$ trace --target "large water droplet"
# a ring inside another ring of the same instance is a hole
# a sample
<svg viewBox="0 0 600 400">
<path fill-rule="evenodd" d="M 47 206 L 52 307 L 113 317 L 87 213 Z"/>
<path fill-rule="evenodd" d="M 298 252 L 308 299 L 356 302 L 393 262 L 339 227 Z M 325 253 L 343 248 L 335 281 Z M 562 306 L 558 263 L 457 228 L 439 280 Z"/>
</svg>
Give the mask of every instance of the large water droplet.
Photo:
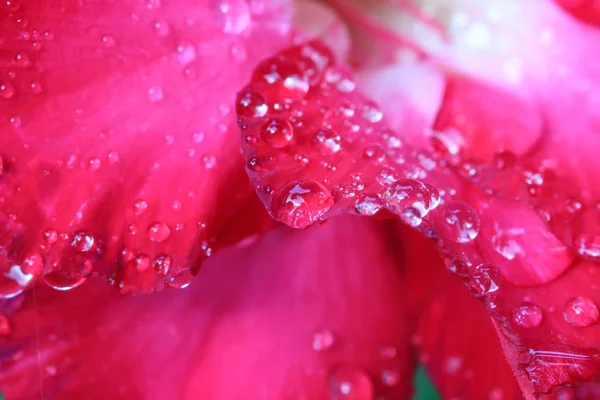
<svg viewBox="0 0 600 400">
<path fill-rule="evenodd" d="M 437 204 L 432 193 L 426 185 L 419 181 L 411 179 L 401 179 L 389 186 L 384 195 L 384 199 L 389 206 L 406 223 L 414 227 L 420 225 L 423 217 Z"/>
<path fill-rule="evenodd" d="M 529 303 L 525 303 L 514 309 L 512 314 L 514 322 L 519 326 L 526 328 L 532 328 L 540 326 L 542 319 L 543 315 L 541 309 L 537 306 L 533 304 Z"/>
<path fill-rule="evenodd" d="M 321 218 L 333 205 L 334 201 L 329 190 L 319 183 L 315 181 L 305 180 L 307 181 L 298 181 L 289 183 L 276 191 L 273 198 L 272 209 L 274 214 L 277 219 L 294 228 L 304 228 L 310 226 Z"/>
<path fill-rule="evenodd" d="M 580 234 L 575 238 L 574 242 L 574 246 L 577 252 L 584 258 L 588 259 L 592 261 L 600 262 L 600 236 L 587 234 Z"/>
<path fill-rule="evenodd" d="M 264 86 L 263 93 L 270 99 L 279 101 L 282 100 L 299 100 L 303 99 L 309 89 L 309 83 L 300 67 L 295 63 L 279 58 L 273 58 L 263 61 L 255 70 L 251 81 Z"/>
<path fill-rule="evenodd" d="M 294 132 L 292 126 L 287 120 L 279 119 L 272 119 L 262 126 L 261 135 L 262 139 L 273 148 L 282 148 L 290 144 L 293 139 Z"/>
<path fill-rule="evenodd" d="M 262 95 L 256 92 L 248 90 L 244 90 L 238 94 L 236 105 L 236 111 L 239 116 L 247 118 L 259 118 L 265 116 L 268 110 L 268 107 L 265 100 Z"/>
<path fill-rule="evenodd" d="M 576 327 L 585 327 L 598 322 L 600 315 L 599 311 L 595 303 L 590 299 L 582 296 L 578 296 L 573 298 L 566 303 L 563 314 L 566 321 Z"/>
<path fill-rule="evenodd" d="M 346 365 L 342 365 L 333 370 L 329 377 L 329 381 L 330 393 L 332 400 L 372 400 L 374 397 L 374 390 L 372 382 L 366 373 L 357 367 Z"/>
<path fill-rule="evenodd" d="M 152 241 L 157 243 L 161 243 L 169 239 L 170 235 L 171 235 L 171 231 L 168 225 L 164 223 L 160 222 L 156 222 L 149 227 L 148 232 L 148 238 Z"/>
</svg>

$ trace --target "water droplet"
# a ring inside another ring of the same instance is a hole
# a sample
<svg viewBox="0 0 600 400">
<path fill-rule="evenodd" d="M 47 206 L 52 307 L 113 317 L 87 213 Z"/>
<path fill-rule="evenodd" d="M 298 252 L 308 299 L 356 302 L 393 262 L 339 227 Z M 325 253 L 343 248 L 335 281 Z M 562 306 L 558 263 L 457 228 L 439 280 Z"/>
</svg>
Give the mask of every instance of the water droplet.
<svg viewBox="0 0 600 400">
<path fill-rule="evenodd" d="M 5 336 L 10 334 L 12 329 L 11 328 L 10 322 L 8 318 L 5 314 L 0 314 L 0 336 Z"/>
<path fill-rule="evenodd" d="M 173 266 L 173 258 L 168 255 L 160 255 L 155 258 L 153 265 L 154 269 L 159 273 L 163 275 L 168 275 L 170 272 Z"/>
<path fill-rule="evenodd" d="M 290 144 L 293 138 L 293 129 L 291 125 L 287 120 L 277 119 L 272 119 L 262 126 L 261 135 L 262 139 L 273 148 L 282 148 Z"/>
<path fill-rule="evenodd" d="M 376 123 L 382 120 L 383 116 L 383 113 L 379 109 L 376 104 L 372 103 L 371 103 L 364 105 L 363 114 L 363 118 L 373 123 Z"/>
<path fill-rule="evenodd" d="M 596 235 L 584 234 L 580 234 L 575 238 L 574 242 L 574 246 L 576 250 L 582 257 L 596 262 L 600 262 L 600 236 Z"/>
<path fill-rule="evenodd" d="M 332 400 L 373 400 L 374 396 L 374 390 L 373 385 L 368 375 L 359 368 L 348 365 L 342 365 L 333 370 L 329 377 L 329 382 L 330 392 Z"/>
<path fill-rule="evenodd" d="M 540 326 L 543 316 L 541 309 L 537 306 L 533 304 L 528 303 L 524 303 L 518 307 L 513 310 L 512 314 L 514 322 L 518 325 L 525 328 L 534 328 Z"/>
<path fill-rule="evenodd" d="M 477 266 L 470 278 L 470 289 L 474 296 L 479 297 L 483 296 L 496 291 L 499 289 L 500 273 L 497 268 L 486 264 L 482 264 Z"/>
<path fill-rule="evenodd" d="M 362 215 L 368 216 L 372 216 L 376 214 L 385 205 L 383 201 L 379 195 L 369 195 L 365 193 L 361 193 L 357 198 L 355 204 L 355 208 L 358 213 Z"/>
<path fill-rule="evenodd" d="M 276 218 L 289 226 L 296 228 L 304 228 L 310 226 L 321 218 L 333 205 L 334 201 L 329 190 L 319 183 L 315 181 L 305 180 L 307 181 L 300 181 L 292 182 L 280 188 L 274 195 L 272 204 L 273 212 Z"/>
<path fill-rule="evenodd" d="M 116 44 L 115 39 L 111 36 L 106 35 L 101 37 L 101 41 L 104 46 L 108 47 L 112 47 Z"/>
<path fill-rule="evenodd" d="M 469 274 L 469 269 L 467 263 L 466 263 L 462 260 L 458 258 L 453 258 L 449 259 L 444 259 L 447 269 L 461 277 L 467 277 Z"/>
<path fill-rule="evenodd" d="M 578 327 L 585 327 L 598 322 L 600 315 L 599 311 L 595 303 L 590 299 L 582 296 L 578 296 L 568 301 L 565 306 L 563 315 L 565 320 L 573 326 Z"/>
<path fill-rule="evenodd" d="M 148 238 L 152 241 L 157 243 L 161 243 L 169 239 L 171 232 L 170 228 L 166 223 L 158 222 L 151 225 L 148 230 Z"/>
<path fill-rule="evenodd" d="M 389 386 L 396 386 L 400 381 L 400 375 L 397 371 L 389 370 L 383 370 L 381 374 L 381 380 L 384 385 Z"/>
<path fill-rule="evenodd" d="M 31 63 L 29 56 L 25 53 L 20 52 L 15 54 L 14 61 L 15 65 L 23 68 L 28 67 L 32 64 Z"/>
<path fill-rule="evenodd" d="M 196 49 L 192 44 L 188 43 L 182 43 L 177 46 L 176 55 L 177 59 L 181 64 L 186 65 L 194 61 L 196 57 Z"/>
<path fill-rule="evenodd" d="M 149 269 L 152 264 L 152 262 L 149 256 L 144 254 L 142 254 L 137 256 L 134 260 L 133 264 L 138 272 L 143 272 Z"/>
<path fill-rule="evenodd" d="M 52 229 L 48 229 L 44 232 L 43 236 L 45 241 L 47 245 L 51 245 L 57 242 L 59 237 L 58 232 Z"/>
<path fill-rule="evenodd" d="M 400 179 L 391 185 L 384 194 L 384 200 L 400 217 L 404 222 L 414 227 L 420 225 L 422 219 L 432 208 L 437 203 L 433 199 L 432 194 L 427 186 L 419 181 L 411 179 Z"/>
<path fill-rule="evenodd" d="M 188 287 L 191 283 L 193 279 L 193 276 L 189 270 L 184 270 L 179 273 L 172 278 L 167 282 L 170 287 L 176 289 L 183 289 Z"/>
<path fill-rule="evenodd" d="M 165 37 L 169 35 L 171 29 L 169 24 L 165 21 L 161 20 L 158 20 L 153 22 L 153 28 L 157 35 L 161 37 Z"/>
<path fill-rule="evenodd" d="M 504 393 L 502 389 L 498 387 L 491 389 L 488 395 L 488 399 L 491 400 L 503 400 L 504 398 Z"/>
<path fill-rule="evenodd" d="M 445 223 L 442 228 L 444 232 L 443 237 L 447 237 L 459 243 L 467 243 L 475 239 L 479 233 L 480 221 L 476 211 L 469 205 L 464 203 L 463 203 L 451 202 L 444 205 L 442 212 L 443 220 Z"/>
<path fill-rule="evenodd" d="M 10 82 L 0 82 L 0 98 L 8 99 L 12 98 L 15 93 L 13 86 Z"/>
<path fill-rule="evenodd" d="M 95 240 L 93 236 L 89 235 L 82 231 L 73 234 L 73 239 L 71 245 L 77 252 L 84 253 L 89 251 L 94 247 Z"/>
<path fill-rule="evenodd" d="M 324 330 L 314 334 L 313 338 L 312 345 L 313 350 L 318 351 L 324 351 L 330 349 L 333 345 L 335 341 L 333 334 L 330 330 Z"/>
<path fill-rule="evenodd" d="M 156 103 L 161 101 L 164 97 L 164 93 L 161 87 L 155 86 L 150 88 L 148 92 L 148 96 L 151 102 Z"/>
<path fill-rule="evenodd" d="M 246 0 L 212 0 L 214 5 L 215 15 L 214 20 L 223 32 L 230 34 L 239 34 L 244 31 L 249 27 L 251 20 L 250 10 Z"/>
<path fill-rule="evenodd" d="M 36 95 L 41 93 L 43 89 L 42 85 L 38 82 L 36 81 L 32 81 L 29 86 L 30 91 L 34 94 L 36 94 Z"/>
<path fill-rule="evenodd" d="M 341 148 L 341 136 L 332 130 L 323 128 L 318 131 L 315 135 L 314 143 L 321 149 L 323 153 L 328 154 L 333 154 L 338 152 Z"/>
<path fill-rule="evenodd" d="M 261 63 L 255 70 L 251 81 L 264 85 L 263 93 L 270 99 L 277 100 L 299 100 L 303 99 L 309 89 L 309 84 L 307 79 L 306 79 L 300 66 L 292 62 L 279 58 L 271 58 Z"/>
<path fill-rule="evenodd" d="M 134 208 L 134 213 L 136 216 L 140 216 L 141 215 L 145 212 L 148 207 L 148 203 L 146 201 L 142 200 L 138 200 L 134 203 L 133 210 Z"/>
<path fill-rule="evenodd" d="M 268 108 L 264 98 L 258 93 L 251 91 L 247 90 L 241 92 L 238 96 L 236 106 L 236 111 L 239 116 L 249 118 L 260 118 L 266 115 Z"/>
</svg>

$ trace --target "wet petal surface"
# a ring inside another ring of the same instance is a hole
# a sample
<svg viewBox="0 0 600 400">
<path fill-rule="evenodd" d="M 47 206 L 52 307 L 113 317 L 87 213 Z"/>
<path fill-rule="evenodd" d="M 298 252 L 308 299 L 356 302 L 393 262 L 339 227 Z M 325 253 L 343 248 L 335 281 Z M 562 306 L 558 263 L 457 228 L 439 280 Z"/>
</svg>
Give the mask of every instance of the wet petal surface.
<svg viewBox="0 0 600 400">
<path fill-rule="evenodd" d="M 218 240 L 229 220 L 245 205 L 251 195 L 239 156 L 239 137 L 232 108 L 236 90 L 249 73 L 248 67 L 286 42 L 289 28 L 289 4 L 285 2 L 200 1 L 192 2 L 131 1 L 121 2 L 40 2 L 34 5 L 19 1 L 0 4 L 0 241 L 0 297 L 14 296 L 38 279 L 59 290 L 72 289 L 95 273 L 111 281 L 123 292 L 142 292 L 187 285 L 203 260 L 222 244 Z"/>
</svg>

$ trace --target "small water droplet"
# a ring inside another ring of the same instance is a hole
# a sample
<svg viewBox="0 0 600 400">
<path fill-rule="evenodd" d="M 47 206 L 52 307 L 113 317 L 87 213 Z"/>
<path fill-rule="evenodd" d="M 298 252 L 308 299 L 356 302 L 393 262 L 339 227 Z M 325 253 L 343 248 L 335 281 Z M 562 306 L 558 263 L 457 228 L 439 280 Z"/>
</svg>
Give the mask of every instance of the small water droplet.
<svg viewBox="0 0 600 400">
<path fill-rule="evenodd" d="M 335 339 L 333 333 L 329 330 L 323 330 L 314 334 L 313 338 L 312 345 L 313 350 L 318 351 L 324 351 L 329 349 L 334 345 Z"/>
<path fill-rule="evenodd" d="M 182 43 L 177 46 L 176 55 L 177 59 L 181 64 L 186 65 L 192 62 L 196 59 L 196 49 L 192 44 L 188 43 Z"/>
<path fill-rule="evenodd" d="M 452 258 L 448 259 L 445 259 L 445 263 L 448 270 L 462 277 L 467 277 L 469 274 L 469 269 L 467 263 L 466 263 L 462 260 L 458 258 Z"/>
<path fill-rule="evenodd" d="M 444 237 L 447 237 L 459 243 L 467 243 L 475 239 L 479 235 L 480 221 L 476 211 L 469 205 L 464 203 L 463 203 L 451 202 L 444 205 L 442 212 L 443 220 L 445 223 L 442 229 L 444 230 Z"/>
<path fill-rule="evenodd" d="M 167 282 L 170 287 L 176 289 L 183 289 L 188 287 L 191 283 L 193 279 L 193 276 L 189 270 L 184 270 L 179 273 L 172 278 Z"/>
<path fill-rule="evenodd" d="M 16 66 L 21 67 L 23 68 L 28 67 L 31 65 L 31 61 L 29 57 L 26 53 L 19 52 L 15 54 L 14 61 L 14 62 Z"/>
<path fill-rule="evenodd" d="M 90 251 L 94 247 L 95 241 L 94 237 L 82 231 L 79 231 L 73 235 L 73 239 L 72 240 L 71 245 L 77 252 L 84 253 Z"/>
<path fill-rule="evenodd" d="M 157 243 L 161 243 L 169 239 L 171 232 L 170 228 L 166 223 L 158 222 L 151 225 L 148 230 L 148 238 L 152 241 Z"/>
<path fill-rule="evenodd" d="M 400 381 L 400 375 L 397 371 L 389 370 L 383 370 L 381 374 L 381 380 L 384 385 L 389 386 L 397 386 Z"/>
<path fill-rule="evenodd" d="M 148 96 L 151 102 L 156 103 L 161 101 L 164 97 L 164 93 L 162 88 L 157 86 L 155 86 L 150 88 L 148 92 Z"/>
<path fill-rule="evenodd" d="M 8 81 L 4 82 L 0 82 L 0 98 L 9 99 L 13 97 L 15 93 L 13 85 L 9 82 Z"/>
<path fill-rule="evenodd" d="M 479 297 L 483 296 L 496 291 L 499 289 L 500 273 L 496 267 L 486 264 L 482 264 L 477 266 L 470 278 L 470 289 L 474 296 Z"/>
<path fill-rule="evenodd" d="M 597 323 L 600 318 L 600 313 L 595 303 L 591 299 L 581 296 L 577 296 L 568 301 L 565 306 L 563 314 L 565 320 L 573 326 L 578 327 L 586 327 L 595 323 Z"/>
<path fill-rule="evenodd" d="M 279 119 L 272 119 L 263 125 L 261 131 L 261 136 L 263 140 L 273 148 L 283 148 L 290 144 L 293 139 L 293 129 L 291 125 L 287 120 Z"/>
<path fill-rule="evenodd" d="M 300 66 L 295 63 L 279 58 L 272 58 L 262 62 L 255 70 L 252 77 L 252 81 L 264 86 L 263 93 L 267 98 L 275 100 L 302 100 L 309 90 L 309 84 Z"/>
<path fill-rule="evenodd" d="M 600 236 L 596 235 L 586 234 L 580 234 L 576 236 L 574 242 L 574 246 L 576 250 L 583 258 L 591 260 L 591 261 L 600 262 Z"/>
<path fill-rule="evenodd" d="M 334 154 L 338 152 L 341 148 L 341 136 L 332 130 L 323 128 L 317 131 L 315 135 L 314 143 L 319 147 L 324 154 Z"/>
<path fill-rule="evenodd" d="M 537 306 L 533 304 L 529 303 L 524 303 L 518 307 L 513 310 L 512 314 L 514 322 L 518 325 L 525 328 L 534 328 L 540 326 L 542 319 L 543 315 L 541 309 Z"/>
<path fill-rule="evenodd" d="M 136 257 L 133 263 L 133 264 L 138 272 L 143 272 L 149 269 L 152 264 L 151 258 L 148 255 L 142 254 Z"/>
<path fill-rule="evenodd" d="M 315 181 L 305 180 L 307 181 L 298 181 L 290 183 L 277 190 L 273 197 L 273 212 L 277 219 L 291 227 L 300 228 L 308 227 L 320 219 L 333 205 L 334 201 L 329 190 L 319 183 Z"/>
<path fill-rule="evenodd" d="M 114 38 L 112 36 L 106 35 L 101 37 L 101 41 L 104 46 L 109 47 L 113 47 L 115 44 L 116 43 Z"/>
<path fill-rule="evenodd" d="M 372 383 L 367 374 L 357 367 L 346 365 L 342 365 L 333 370 L 329 377 L 330 394 L 333 400 L 373 400 L 374 396 L 374 388 Z"/>
<path fill-rule="evenodd" d="M 173 265 L 173 258 L 168 255 L 160 255 L 155 258 L 153 265 L 154 269 L 159 273 L 163 275 L 167 275 L 171 272 Z"/>
<path fill-rule="evenodd" d="M 504 398 L 504 393 L 502 389 L 498 387 L 491 389 L 488 395 L 488 399 L 491 400 L 503 400 Z"/>
<path fill-rule="evenodd" d="M 156 33 L 159 37 L 165 37 L 169 35 L 171 30 L 169 23 L 163 20 L 158 20 L 153 22 L 153 28 Z"/>
<path fill-rule="evenodd" d="M 385 205 L 383 201 L 379 195 L 370 195 L 365 193 L 361 193 L 357 198 L 355 204 L 355 208 L 358 213 L 362 215 L 368 216 L 372 216 L 376 214 Z"/>
<path fill-rule="evenodd" d="M 239 34 L 244 31 L 249 27 L 251 20 L 250 10 L 246 0 L 212 0 L 215 13 L 214 20 L 223 32 L 230 34 Z"/>
</svg>

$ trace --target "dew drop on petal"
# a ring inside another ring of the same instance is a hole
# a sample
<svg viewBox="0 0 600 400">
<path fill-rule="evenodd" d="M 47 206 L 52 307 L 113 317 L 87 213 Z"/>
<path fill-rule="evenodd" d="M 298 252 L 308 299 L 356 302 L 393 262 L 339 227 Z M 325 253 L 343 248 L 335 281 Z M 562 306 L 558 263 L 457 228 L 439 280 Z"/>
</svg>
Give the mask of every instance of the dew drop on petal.
<svg viewBox="0 0 600 400">
<path fill-rule="evenodd" d="M 438 204 L 433 194 L 427 186 L 419 181 L 411 179 L 400 179 L 390 185 L 384 194 L 384 200 L 388 205 L 403 221 L 411 226 L 415 227 L 421 224 L 423 217 L 434 207 Z"/>
<path fill-rule="evenodd" d="M 479 217 L 474 209 L 469 204 L 454 202 L 444 204 L 442 211 L 443 222 L 445 223 L 443 227 L 444 237 L 450 238 L 459 243 L 467 243 L 475 239 L 479 233 L 480 225 Z"/>
<path fill-rule="evenodd" d="M 250 10 L 246 0 L 210 0 L 213 2 L 214 20 L 222 31 L 229 34 L 239 34 L 246 30 L 250 26 L 251 18 Z"/>
<path fill-rule="evenodd" d="M 247 118 L 259 118 L 265 116 L 268 110 L 268 107 L 265 100 L 261 94 L 248 90 L 246 90 L 239 93 L 237 98 L 236 107 L 236 111 L 239 116 Z"/>
<path fill-rule="evenodd" d="M 362 215 L 368 216 L 372 216 L 376 214 L 385 205 L 382 199 L 377 195 L 371 195 L 364 193 L 359 194 L 355 203 L 355 208 L 358 213 Z"/>
<path fill-rule="evenodd" d="M 470 289 L 474 296 L 479 297 L 483 296 L 496 291 L 499 289 L 500 272 L 493 266 L 485 264 L 477 266 L 470 278 Z"/>
<path fill-rule="evenodd" d="M 600 315 L 599 311 L 595 303 L 591 299 L 581 296 L 577 296 L 568 301 L 565 306 L 563 311 L 564 319 L 574 327 L 585 327 L 598 322 Z"/>
<path fill-rule="evenodd" d="M 134 204 L 133 209 L 134 207 L 134 214 L 137 216 L 139 216 L 143 214 L 148 207 L 148 203 L 146 201 L 142 200 L 137 200 Z"/>
<path fill-rule="evenodd" d="M 384 385 L 389 386 L 395 386 L 399 383 L 400 379 L 400 375 L 397 371 L 391 370 L 384 370 L 381 374 L 381 380 Z"/>
<path fill-rule="evenodd" d="M 314 145 L 320 149 L 322 153 L 327 154 L 334 154 L 338 152 L 341 148 L 341 136 L 332 130 L 323 128 L 317 131 L 316 135 L 315 133 Z"/>
<path fill-rule="evenodd" d="M 600 262 L 600 236 L 587 234 L 580 234 L 575 238 L 574 242 L 574 246 L 576 250 L 582 257 L 596 262 Z"/>
<path fill-rule="evenodd" d="M 168 275 L 172 269 L 173 265 L 173 260 L 171 256 L 167 255 L 160 255 L 155 258 L 153 263 L 153 267 L 156 271 L 162 275 Z"/>
<path fill-rule="evenodd" d="M 170 235 L 171 235 L 171 231 L 170 227 L 166 224 L 161 222 L 157 222 L 153 224 L 148 228 L 148 237 L 152 242 L 161 243 L 169 239 Z"/>
<path fill-rule="evenodd" d="M 334 344 L 335 340 L 333 333 L 329 330 L 323 330 L 318 332 L 313 335 L 312 346 L 313 350 L 318 351 L 318 352 L 327 350 L 331 348 Z"/>
<path fill-rule="evenodd" d="M 540 326 L 543 316 L 541 309 L 537 306 L 533 304 L 528 303 L 524 303 L 514 309 L 512 313 L 513 321 L 519 326 L 526 328 L 534 328 Z"/>
<path fill-rule="evenodd" d="M 6 81 L 7 82 L 0 82 L 0 98 L 9 99 L 13 97 L 15 93 L 14 87 L 13 86 L 10 82 Z"/>
<path fill-rule="evenodd" d="M 328 189 L 321 184 L 315 181 L 306 180 L 288 183 L 275 192 L 273 199 L 273 212 L 276 218 L 291 227 L 298 228 L 304 228 L 309 226 L 317 221 L 333 206 L 334 202 L 331 194 Z"/>
<path fill-rule="evenodd" d="M 272 119 L 263 125 L 261 131 L 261 137 L 267 144 L 274 148 L 282 148 L 290 144 L 293 139 L 294 132 L 292 126 L 287 120 L 279 119 Z"/>
<path fill-rule="evenodd" d="M 95 238 L 93 236 L 89 235 L 86 232 L 80 231 L 73 235 L 73 239 L 71 245 L 77 252 L 84 253 L 90 251 L 93 247 L 95 242 Z"/>
<path fill-rule="evenodd" d="M 374 389 L 373 384 L 367 374 L 359 368 L 349 365 L 342 365 L 333 370 L 329 377 L 330 396 L 332 400 L 374 400 Z"/>
</svg>

